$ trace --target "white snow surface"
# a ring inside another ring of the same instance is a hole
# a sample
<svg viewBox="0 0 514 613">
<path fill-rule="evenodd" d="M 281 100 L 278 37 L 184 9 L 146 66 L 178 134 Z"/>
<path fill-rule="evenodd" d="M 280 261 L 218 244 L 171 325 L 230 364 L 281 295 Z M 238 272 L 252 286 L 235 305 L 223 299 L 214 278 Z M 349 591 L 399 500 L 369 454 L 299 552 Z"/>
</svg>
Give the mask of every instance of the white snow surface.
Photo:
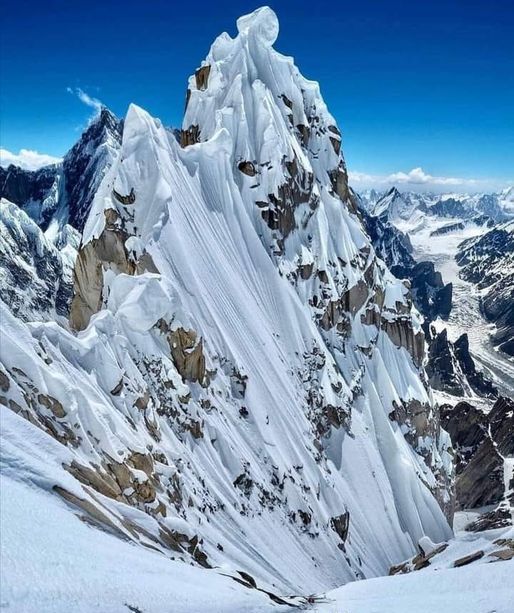
<svg viewBox="0 0 514 613">
<path fill-rule="evenodd" d="M 354 582 L 326 595 L 326 604 L 316 605 L 312 610 L 321 613 L 405 613 L 435 613 L 512 613 L 513 600 L 512 577 L 514 573 L 514 560 L 504 562 L 499 562 L 426 572 L 420 571 L 398 576 L 386 577 Z"/>
<path fill-rule="evenodd" d="M 25 420 L 1 408 L 2 446 L 0 501 L 1 552 L 2 564 L 0 608 L 18 613 L 89 613 L 96 610 L 106 613 L 129 613 L 129 605 L 147 613 L 256 613 L 285 610 L 290 607 L 278 607 L 264 594 L 245 588 L 220 572 L 201 569 L 168 559 L 158 553 L 144 549 L 91 526 L 79 519 L 64 502 L 47 490 L 56 482 L 63 483 L 64 478 L 58 461 L 65 461 L 68 451 Z M 73 479 L 68 476 L 68 487 L 73 488 Z"/>
<path fill-rule="evenodd" d="M 458 531 L 455 537 L 448 541 L 443 551 L 430 558 L 428 566 L 419 570 L 403 574 L 355 582 L 332 591 L 320 598 L 324 602 L 312 608 L 319 613 L 406 613 L 416 612 L 427 613 L 511 613 L 514 597 L 512 578 L 514 571 L 514 559 L 502 562 L 494 554 L 500 551 L 509 551 L 505 544 L 499 544 L 514 537 L 514 528 L 509 527 L 474 533 Z M 427 554 L 444 543 L 433 543 L 425 536 L 420 542 L 420 548 Z M 483 555 L 466 566 L 454 568 L 455 562 L 473 554 Z"/>
</svg>

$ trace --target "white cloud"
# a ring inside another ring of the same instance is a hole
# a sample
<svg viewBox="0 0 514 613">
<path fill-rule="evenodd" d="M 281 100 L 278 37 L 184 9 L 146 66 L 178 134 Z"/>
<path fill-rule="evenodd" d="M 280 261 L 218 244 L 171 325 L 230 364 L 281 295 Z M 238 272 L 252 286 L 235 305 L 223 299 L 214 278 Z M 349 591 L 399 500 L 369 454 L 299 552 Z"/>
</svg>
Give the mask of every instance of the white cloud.
<svg viewBox="0 0 514 613">
<path fill-rule="evenodd" d="M 27 170 L 35 170 L 45 166 L 58 163 L 63 160 L 60 158 L 37 152 L 37 151 L 25 149 L 20 149 L 18 154 L 13 153 L 6 149 L 1 148 L 0 151 L 0 165 L 5 168 L 12 164 L 13 164 Z"/>
<path fill-rule="evenodd" d="M 452 177 L 441 177 L 433 176 L 427 173 L 420 167 L 413 169 L 407 173 L 401 172 L 394 173 L 388 176 L 387 180 L 394 183 L 420 185 L 430 184 L 437 185 L 468 185 L 472 186 L 478 182 L 473 179 L 467 179 Z"/>
<path fill-rule="evenodd" d="M 409 187 L 414 190 L 426 191 L 430 190 L 437 191 L 450 188 L 455 189 L 460 189 L 465 191 L 496 190 L 513 182 L 494 179 L 475 179 L 455 177 L 437 176 L 432 175 L 424 171 L 420 166 L 407 172 L 400 171 L 387 175 L 377 175 L 355 171 L 349 171 L 349 180 L 351 185 L 357 190 L 367 188 L 383 189 L 395 185 L 400 185 L 403 187 Z"/>
<path fill-rule="evenodd" d="M 85 92 L 80 88 L 75 88 L 67 87 L 67 92 L 78 97 L 81 102 L 94 110 L 93 117 L 97 116 L 101 111 L 104 105 L 100 100 L 96 98 L 91 96 Z"/>
</svg>

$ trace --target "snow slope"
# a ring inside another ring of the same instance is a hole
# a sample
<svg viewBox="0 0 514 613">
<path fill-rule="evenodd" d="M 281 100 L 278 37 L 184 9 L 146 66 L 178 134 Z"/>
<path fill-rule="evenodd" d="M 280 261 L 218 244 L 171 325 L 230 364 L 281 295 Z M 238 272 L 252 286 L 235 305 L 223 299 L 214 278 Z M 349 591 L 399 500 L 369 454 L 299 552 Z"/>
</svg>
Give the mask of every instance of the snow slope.
<svg viewBox="0 0 514 613">
<path fill-rule="evenodd" d="M 20 613 L 59 613 L 72 610 L 77 613 L 89 613 L 95 609 L 106 613 L 126 613 L 137 610 L 147 613 L 161 613 L 168 611 L 175 613 L 234 613 L 291 610 L 276 605 L 263 593 L 247 589 L 221 573 L 197 568 L 170 560 L 156 552 L 142 549 L 82 521 L 67 504 L 49 491 L 52 485 L 61 479 L 60 466 L 51 462 L 51 458 L 63 458 L 63 448 L 25 420 L 6 410 L 1 415 L 2 437 L 2 468 L 0 482 L 2 571 L 0 605 L 3 609 Z"/>
<path fill-rule="evenodd" d="M 348 613 L 410 613 L 414 610 L 418 613 L 432 613 L 436 611 L 443 613 L 512 613 L 513 591 L 511 586 L 514 569 L 514 561 L 511 561 L 469 566 L 464 568 L 419 572 L 391 577 L 384 577 L 351 583 L 326 595 L 327 603 L 315 606 L 312 610 L 322 613 L 337 613 L 341 611 Z"/>
</svg>

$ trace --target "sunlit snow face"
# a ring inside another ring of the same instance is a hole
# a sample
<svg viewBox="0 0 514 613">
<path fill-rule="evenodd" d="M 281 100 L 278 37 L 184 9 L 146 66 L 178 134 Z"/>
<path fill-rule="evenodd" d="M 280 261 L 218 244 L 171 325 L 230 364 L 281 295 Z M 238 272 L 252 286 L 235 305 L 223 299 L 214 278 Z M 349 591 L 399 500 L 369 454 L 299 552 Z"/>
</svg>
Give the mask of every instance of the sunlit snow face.
<svg viewBox="0 0 514 613">
<path fill-rule="evenodd" d="M 248 35 L 252 35 L 258 38 L 260 42 L 270 46 L 276 41 L 279 31 L 279 23 L 276 15 L 273 10 L 268 7 L 263 7 L 250 14 L 243 16 L 237 20 L 237 27 L 240 34 L 246 33 Z"/>
</svg>

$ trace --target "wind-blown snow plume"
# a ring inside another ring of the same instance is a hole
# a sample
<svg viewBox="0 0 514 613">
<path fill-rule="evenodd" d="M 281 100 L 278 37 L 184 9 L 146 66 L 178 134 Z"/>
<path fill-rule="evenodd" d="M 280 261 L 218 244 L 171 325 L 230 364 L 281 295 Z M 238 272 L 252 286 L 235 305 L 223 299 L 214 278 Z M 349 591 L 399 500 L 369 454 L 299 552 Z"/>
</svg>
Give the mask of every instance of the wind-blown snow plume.
<svg viewBox="0 0 514 613">
<path fill-rule="evenodd" d="M 82 103 L 89 107 L 93 109 L 94 113 L 92 118 L 96 117 L 101 111 L 105 106 L 100 100 L 90 95 L 78 87 L 75 88 L 67 87 L 67 92 L 71 94 L 76 96 Z"/>
</svg>

